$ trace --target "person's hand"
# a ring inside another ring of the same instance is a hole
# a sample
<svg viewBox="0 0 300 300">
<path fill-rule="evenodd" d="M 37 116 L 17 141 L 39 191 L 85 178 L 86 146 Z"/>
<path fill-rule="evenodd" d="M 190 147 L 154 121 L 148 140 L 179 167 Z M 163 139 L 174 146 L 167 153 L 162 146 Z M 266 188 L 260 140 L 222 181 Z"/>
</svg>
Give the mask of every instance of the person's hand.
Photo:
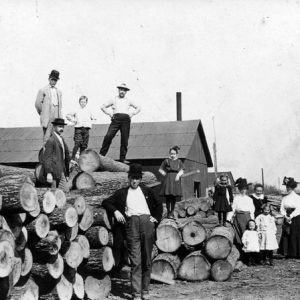
<svg viewBox="0 0 300 300">
<path fill-rule="evenodd" d="M 156 220 L 157 219 L 152 216 L 150 216 L 150 222 L 154 223 L 158 223 L 158 221 Z"/>
<path fill-rule="evenodd" d="M 47 181 L 48 183 L 52 183 L 53 181 L 53 177 L 51 173 L 48 173 L 47 176 Z"/>
<path fill-rule="evenodd" d="M 125 219 L 121 212 L 117 210 L 114 212 L 114 216 L 116 220 L 120 223 L 124 224 L 126 220 Z"/>
<path fill-rule="evenodd" d="M 176 175 L 175 180 L 175 181 L 179 181 L 180 180 L 180 176 Z"/>
<path fill-rule="evenodd" d="M 135 115 L 132 113 L 130 113 L 129 116 L 131 118 Z"/>
</svg>

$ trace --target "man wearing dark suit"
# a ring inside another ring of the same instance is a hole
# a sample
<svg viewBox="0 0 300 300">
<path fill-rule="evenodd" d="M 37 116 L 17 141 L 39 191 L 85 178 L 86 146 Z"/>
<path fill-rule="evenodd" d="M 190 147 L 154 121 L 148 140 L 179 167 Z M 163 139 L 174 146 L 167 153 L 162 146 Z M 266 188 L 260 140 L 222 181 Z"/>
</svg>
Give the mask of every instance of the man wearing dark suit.
<svg viewBox="0 0 300 300">
<path fill-rule="evenodd" d="M 133 299 L 149 299 L 149 289 L 151 270 L 151 257 L 155 233 L 155 224 L 160 222 L 162 215 L 162 203 L 156 198 L 151 190 L 147 187 L 139 186 L 142 178 L 142 166 L 138 164 L 131 164 L 128 175 L 129 181 L 129 187 L 120 189 L 115 194 L 103 201 L 103 207 L 111 214 L 115 217 L 116 222 L 114 232 L 117 238 L 116 242 L 117 248 L 123 241 L 125 232 L 131 268 L 131 290 Z"/>
<path fill-rule="evenodd" d="M 59 79 L 59 72 L 53 69 L 50 74 L 48 79 L 50 84 L 46 86 L 38 91 L 37 97 L 35 102 L 35 106 L 37 111 L 40 116 L 40 122 L 43 129 L 43 139 L 44 145 L 51 135 L 53 129 L 52 122 L 55 118 L 62 118 L 62 94 L 60 90 L 56 86 L 56 84 Z"/>
<path fill-rule="evenodd" d="M 61 135 L 64 130 L 65 123 L 64 119 L 57 118 L 52 122 L 53 126 L 53 132 L 51 136 L 46 143 L 45 148 L 43 155 L 42 161 L 43 173 L 46 182 L 50 184 L 56 181 L 57 188 L 60 182 L 66 180 L 69 175 L 69 167 L 70 159 L 69 150 L 64 140 Z"/>
</svg>

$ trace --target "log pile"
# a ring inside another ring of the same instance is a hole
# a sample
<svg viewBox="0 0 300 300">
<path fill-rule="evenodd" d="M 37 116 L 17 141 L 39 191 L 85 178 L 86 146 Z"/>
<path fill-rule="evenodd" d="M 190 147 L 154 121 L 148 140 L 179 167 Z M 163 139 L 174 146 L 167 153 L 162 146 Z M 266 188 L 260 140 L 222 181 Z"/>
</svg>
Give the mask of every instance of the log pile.
<svg viewBox="0 0 300 300">
<path fill-rule="evenodd" d="M 233 244 L 234 232 L 229 222 L 226 226 L 218 226 L 218 219 L 214 214 L 210 213 L 211 207 L 211 198 L 193 198 L 177 203 L 177 218 L 173 219 L 164 218 L 157 228 L 156 233 L 157 238 L 156 242 L 156 246 L 158 250 L 154 250 L 155 254 L 153 256 L 152 279 L 171 284 L 175 283 L 174 279 L 180 279 L 188 281 L 201 281 L 209 279 L 216 281 L 225 281 L 229 279 L 239 258 L 239 252 Z"/>
</svg>

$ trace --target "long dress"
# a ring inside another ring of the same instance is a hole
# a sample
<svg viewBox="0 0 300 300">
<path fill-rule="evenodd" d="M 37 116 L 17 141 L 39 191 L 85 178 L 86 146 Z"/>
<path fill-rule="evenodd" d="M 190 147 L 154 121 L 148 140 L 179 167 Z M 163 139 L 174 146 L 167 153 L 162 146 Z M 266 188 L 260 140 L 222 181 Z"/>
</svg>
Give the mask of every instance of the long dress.
<svg viewBox="0 0 300 300">
<path fill-rule="evenodd" d="M 213 199 L 215 202 L 213 209 L 217 212 L 227 212 L 232 211 L 232 209 L 230 203 L 232 203 L 233 200 L 232 187 L 228 185 L 224 185 L 218 184 L 215 188 L 215 193 L 214 191 Z"/>
<path fill-rule="evenodd" d="M 276 229 L 275 219 L 274 217 L 268 214 L 269 215 L 260 214 L 255 220 L 255 221 L 257 225 L 257 230 L 261 237 L 260 240 L 260 250 L 274 250 L 278 249 L 278 245 L 276 237 L 277 227 Z"/>
<path fill-rule="evenodd" d="M 300 258 L 300 196 L 293 191 L 292 190 L 289 194 L 282 199 L 280 211 L 282 215 L 291 217 L 291 224 L 285 224 L 282 226 L 288 228 L 288 230 L 283 230 L 279 248 L 279 253 L 287 256 L 293 258 Z"/>
<path fill-rule="evenodd" d="M 160 193 L 161 196 L 166 196 L 170 195 L 175 196 L 181 196 L 182 194 L 181 185 L 181 181 L 175 181 L 176 176 L 179 171 L 184 169 L 184 165 L 180 159 L 173 160 L 169 158 L 166 158 L 162 163 L 160 167 L 160 169 L 164 170 L 166 173 L 165 179 L 164 179 Z"/>
</svg>

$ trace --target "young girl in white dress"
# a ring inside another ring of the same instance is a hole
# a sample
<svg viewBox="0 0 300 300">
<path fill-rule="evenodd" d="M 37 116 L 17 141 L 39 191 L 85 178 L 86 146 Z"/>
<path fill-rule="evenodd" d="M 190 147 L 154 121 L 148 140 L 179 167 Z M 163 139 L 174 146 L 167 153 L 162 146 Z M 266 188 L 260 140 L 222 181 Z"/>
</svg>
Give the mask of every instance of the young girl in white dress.
<svg viewBox="0 0 300 300">
<path fill-rule="evenodd" d="M 278 249 L 278 245 L 276 237 L 277 228 L 275 223 L 275 219 L 274 217 L 270 215 L 270 206 L 267 204 L 263 204 L 262 209 L 263 213 L 258 216 L 255 220 L 258 228 L 259 239 L 260 243 L 260 251 L 262 260 L 262 264 L 265 265 L 267 264 L 267 257 L 269 260 L 269 265 L 273 267 L 273 250 L 274 250 Z"/>
<path fill-rule="evenodd" d="M 256 264 L 257 256 L 259 252 L 259 239 L 256 225 L 255 220 L 251 219 L 250 219 L 246 225 L 246 229 L 243 234 L 242 239 L 243 246 L 242 251 L 243 249 L 245 259 L 245 263 L 249 266 L 254 265 Z"/>
</svg>

